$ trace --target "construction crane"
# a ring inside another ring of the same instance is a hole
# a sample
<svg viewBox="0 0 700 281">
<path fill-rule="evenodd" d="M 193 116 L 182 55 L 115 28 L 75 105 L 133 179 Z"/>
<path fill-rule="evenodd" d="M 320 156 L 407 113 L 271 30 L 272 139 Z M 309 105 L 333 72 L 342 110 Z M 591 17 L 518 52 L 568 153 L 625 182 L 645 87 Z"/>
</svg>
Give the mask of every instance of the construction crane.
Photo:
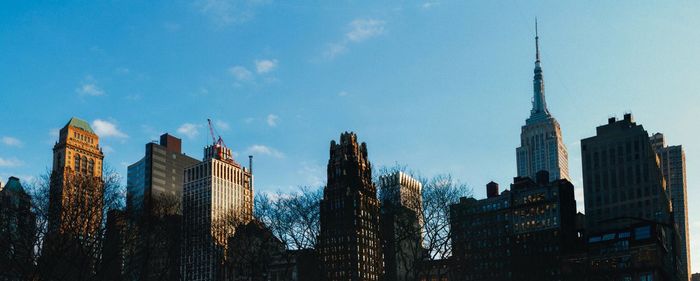
<svg viewBox="0 0 700 281">
<path fill-rule="evenodd" d="M 212 137 L 212 143 L 214 146 L 216 150 L 217 155 L 220 159 L 224 159 L 223 150 L 226 146 L 223 140 L 219 134 L 215 130 L 215 128 L 212 123 L 211 119 L 207 119 L 211 137 Z"/>
</svg>

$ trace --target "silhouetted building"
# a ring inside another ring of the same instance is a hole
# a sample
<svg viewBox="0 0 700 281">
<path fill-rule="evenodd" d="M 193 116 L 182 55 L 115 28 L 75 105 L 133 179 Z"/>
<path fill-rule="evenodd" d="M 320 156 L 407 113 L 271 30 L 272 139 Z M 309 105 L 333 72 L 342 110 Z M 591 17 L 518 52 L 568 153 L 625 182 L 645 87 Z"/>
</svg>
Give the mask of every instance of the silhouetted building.
<svg viewBox="0 0 700 281">
<path fill-rule="evenodd" d="M 107 218 L 102 258 L 102 267 L 100 279 L 103 280 L 115 281 L 132 280 L 125 278 L 125 273 L 127 258 L 127 244 L 131 238 L 128 227 L 128 220 L 126 212 L 122 210 L 112 209 L 107 212 Z"/>
<path fill-rule="evenodd" d="M 227 264 L 228 265 L 227 280 L 244 281 L 267 281 L 272 280 L 274 276 L 273 269 L 274 263 L 286 254 L 285 245 L 260 221 L 254 219 L 249 222 L 237 228 L 234 235 L 229 239 L 228 246 L 229 244 Z"/>
<path fill-rule="evenodd" d="M 694 273 L 693 275 L 692 273 L 691 281 L 700 281 L 700 273 Z"/>
<path fill-rule="evenodd" d="M 253 209 L 253 197 L 252 174 L 249 169 L 244 168 L 234 160 L 230 149 L 224 146 L 222 140 L 204 148 L 204 161 L 185 169 L 184 178 L 183 203 L 183 229 L 182 234 L 184 245 L 181 256 L 182 278 L 186 280 L 223 280 L 225 276 L 225 259 L 227 255 L 229 237 L 233 236 L 237 227 L 246 223 L 252 219 Z"/>
<path fill-rule="evenodd" d="M 450 259 L 446 259 L 430 260 L 426 259 L 422 263 L 423 268 L 419 274 L 416 280 L 421 281 L 449 281 L 451 272 L 450 269 Z"/>
<path fill-rule="evenodd" d="M 425 252 L 422 245 L 422 224 L 423 220 L 421 191 L 422 185 L 419 181 L 402 172 L 398 172 L 381 176 L 379 180 L 381 195 L 380 220 L 385 272 L 384 280 L 390 281 L 397 280 L 414 280 L 421 269 L 421 262 Z"/>
<path fill-rule="evenodd" d="M 159 143 L 152 142 L 145 145 L 145 157 L 128 167 L 127 182 L 127 212 L 130 217 L 130 221 L 138 236 L 132 241 L 132 249 L 127 265 L 128 279 L 149 280 L 175 280 L 180 279 L 180 266 L 181 238 L 180 233 L 182 218 L 182 199 L 185 168 L 201 162 L 182 153 L 181 148 L 181 140 L 169 134 L 162 134 Z"/>
<path fill-rule="evenodd" d="M 681 241 L 679 241 L 681 255 L 680 256 L 680 266 L 682 271 L 680 276 L 681 280 L 687 280 L 690 274 L 690 252 L 688 227 L 687 194 L 685 155 L 682 145 L 670 146 L 666 146 L 664 136 L 660 133 L 656 133 L 650 139 L 652 146 L 656 152 L 660 160 L 661 168 L 667 187 L 671 196 L 673 215 L 673 219 L 676 226 Z"/>
<path fill-rule="evenodd" d="M 674 240 L 675 232 L 672 225 L 667 225 L 646 221 L 639 221 L 622 228 L 590 233 L 584 240 L 585 244 L 581 250 L 565 258 L 562 270 L 564 280 L 575 281 L 626 280 L 680 281 L 678 274 L 680 269 L 675 262 L 680 252 L 674 251 Z"/>
<path fill-rule="evenodd" d="M 671 205 L 657 156 L 650 143 L 649 136 L 642 126 L 635 123 L 631 114 L 625 114 L 623 120 L 617 120 L 613 117 L 608 120 L 608 124 L 596 128 L 597 135 L 581 140 L 584 192 L 587 228 L 587 232 L 600 232 L 609 229 L 622 229 L 642 219 L 666 223 L 670 222 Z"/>
<path fill-rule="evenodd" d="M 17 177 L 10 177 L 4 187 L 0 187 L 0 264 L 4 270 L 0 270 L 0 280 L 26 280 L 30 279 L 30 275 L 34 270 L 34 252 L 36 229 L 36 217 L 31 208 L 32 203 L 31 198 L 24 189 Z"/>
<path fill-rule="evenodd" d="M 331 140 L 330 151 L 330 157 L 327 169 L 328 180 L 320 206 L 320 217 L 319 254 L 324 271 L 325 279 L 330 281 L 337 280 L 351 281 L 380 280 L 383 272 L 382 250 L 379 227 L 379 201 L 376 194 L 376 189 L 372 181 L 371 170 L 371 165 L 367 157 L 366 143 L 358 144 L 356 134 L 346 132 L 341 134 L 339 143 Z"/>
<path fill-rule="evenodd" d="M 50 182 L 48 229 L 43 245 L 41 261 L 42 275 L 45 280 L 65 279 L 72 280 L 81 280 L 95 272 L 96 261 L 99 254 L 100 230 L 102 226 L 104 185 L 102 178 L 102 163 L 104 156 L 99 145 L 99 138 L 86 121 L 73 117 L 59 132 L 59 139 L 53 149 L 53 165 Z"/>
<path fill-rule="evenodd" d="M 568 171 L 568 153 L 562 138 L 562 134 L 559 123 L 550 113 L 547 107 L 545 96 L 545 88 L 541 65 L 539 47 L 539 38 L 536 34 L 536 57 L 533 84 L 534 94 L 530 116 L 526 121 L 526 123 L 521 129 L 521 145 L 516 149 L 517 167 L 517 175 L 521 177 L 526 177 L 535 178 L 537 171 L 545 170 L 550 173 L 550 180 L 563 179 L 570 179 Z"/>
<path fill-rule="evenodd" d="M 562 258 L 568 253 L 574 250 L 577 235 L 575 222 L 576 210 L 573 186 L 566 178 L 550 182 L 547 171 L 540 171 L 536 182 L 529 178 L 516 177 L 510 191 L 504 191 L 499 196 L 478 200 L 471 198 L 461 198 L 459 203 L 451 205 L 450 219 L 452 230 L 452 263 L 453 274 L 451 280 L 519 280 L 564 280 L 560 273 Z"/>
</svg>

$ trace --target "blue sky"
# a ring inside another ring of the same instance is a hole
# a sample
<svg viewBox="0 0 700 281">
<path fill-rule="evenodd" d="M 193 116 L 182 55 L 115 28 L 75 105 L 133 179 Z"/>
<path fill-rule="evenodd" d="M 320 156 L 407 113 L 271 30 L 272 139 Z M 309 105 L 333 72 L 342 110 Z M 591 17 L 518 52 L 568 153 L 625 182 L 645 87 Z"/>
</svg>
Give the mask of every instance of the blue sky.
<svg viewBox="0 0 700 281">
<path fill-rule="evenodd" d="M 683 144 L 687 159 L 689 214 L 692 238 L 700 236 L 700 208 L 692 203 L 700 199 L 698 128 L 700 101 L 699 4 L 695 2 L 678 2 L 673 5 L 642 5 L 635 1 L 593 1 L 579 3 L 506 1 L 348 1 L 182 0 L 174 1 L 13 1 L 0 3 L 0 105 L 0 177 L 4 183 L 11 174 L 28 179 L 45 171 L 51 162 L 51 149 L 58 131 L 72 115 L 88 120 L 100 134 L 106 162 L 125 175 L 127 165 L 142 158 L 145 143 L 168 131 L 182 138 L 185 152 L 199 158 L 210 139 L 205 119 L 214 119 L 220 134 L 243 162 L 249 153 L 255 155 L 256 189 L 260 191 L 290 191 L 299 185 L 323 185 L 330 141 L 348 129 L 368 144 L 370 160 L 377 166 L 401 163 L 426 175 L 449 173 L 473 187 L 476 197 L 484 197 L 486 182 L 493 180 L 506 187 L 515 174 L 515 149 L 519 144 L 519 133 L 530 108 L 534 54 L 534 18 L 538 16 L 547 100 L 549 109 L 560 122 L 569 152 L 571 173 L 582 206 L 579 139 L 595 135 L 595 127 L 605 123 L 608 117 L 630 112 L 650 133 L 663 132 L 670 144 Z M 700 244 L 692 241 L 693 254 L 700 252 Z M 693 255 L 693 265 L 700 265 L 700 255 Z"/>
</svg>

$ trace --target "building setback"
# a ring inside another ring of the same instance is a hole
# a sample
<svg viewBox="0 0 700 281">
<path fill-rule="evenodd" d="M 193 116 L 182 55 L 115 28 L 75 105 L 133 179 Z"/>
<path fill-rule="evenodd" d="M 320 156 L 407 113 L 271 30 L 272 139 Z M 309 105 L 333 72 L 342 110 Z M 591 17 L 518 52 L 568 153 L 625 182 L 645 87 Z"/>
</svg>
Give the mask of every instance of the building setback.
<svg viewBox="0 0 700 281">
<path fill-rule="evenodd" d="M 224 263 L 227 252 L 229 238 L 234 235 L 237 226 L 247 223 L 252 219 L 253 209 L 253 181 L 251 171 L 234 161 L 230 150 L 220 141 L 205 148 L 203 162 L 194 165 L 185 169 L 184 178 L 183 203 L 183 229 L 182 233 L 184 245 L 181 256 L 182 280 L 197 281 L 222 280 L 227 278 Z"/>
<path fill-rule="evenodd" d="M 382 250 L 379 227 L 379 202 L 376 195 L 376 188 L 372 181 L 371 170 L 371 165 L 367 157 L 367 148 L 365 143 L 358 144 L 356 134 L 346 132 L 341 134 L 339 144 L 334 139 L 330 145 L 330 157 L 327 169 L 328 181 L 320 205 L 320 218 L 319 255 L 326 280 L 360 281 L 381 280 L 383 271 Z"/>
<path fill-rule="evenodd" d="M 671 196 L 673 215 L 673 219 L 676 226 L 680 239 L 679 243 L 680 249 L 680 266 L 682 270 L 680 276 L 681 280 L 686 280 L 689 278 L 691 261 L 690 257 L 689 246 L 690 239 L 688 230 L 687 193 L 685 154 L 682 146 L 678 145 L 672 146 L 666 146 L 664 136 L 660 133 L 656 133 L 650 139 L 652 146 L 659 157 L 662 171 L 667 187 Z"/>
<path fill-rule="evenodd" d="M 200 161 L 182 153 L 180 139 L 168 134 L 162 134 L 159 143 L 152 142 L 145 145 L 145 157 L 128 167 L 127 182 L 127 213 L 132 226 L 137 229 L 139 234 L 137 239 L 131 239 L 134 243 L 132 252 L 127 263 L 127 275 L 129 279 L 148 280 L 172 280 L 179 279 L 180 273 L 180 267 L 181 237 L 179 233 L 181 228 L 182 214 L 182 199 L 185 168 L 195 165 Z"/>
<path fill-rule="evenodd" d="M 671 207 L 668 194 L 657 156 L 650 143 L 648 133 L 642 126 L 635 123 L 631 114 L 625 114 L 623 120 L 617 120 L 613 117 L 608 120 L 608 124 L 597 127 L 595 136 L 581 140 L 583 179 L 586 216 L 587 232 L 600 232 L 609 229 L 621 229 L 627 227 L 631 224 L 646 220 L 667 223 L 671 222 Z"/>
<path fill-rule="evenodd" d="M 30 275 L 34 270 L 34 252 L 36 229 L 36 215 L 31 211 L 32 203 L 31 198 L 26 192 L 21 184 L 19 179 L 15 177 L 10 177 L 4 187 L 0 186 L 0 264 L 4 268 L 0 274 L 0 280 L 27 280 L 31 279 Z"/>
<path fill-rule="evenodd" d="M 421 265 L 424 251 L 422 244 L 422 225 L 423 219 L 421 190 L 423 186 L 419 181 L 402 172 L 396 172 L 379 177 L 380 190 L 382 194 L 380 212 L 380 216 L 383 252 L 385 267 L 385 273 L 384 280 L 390 281 L 397 280 L 415 280 L 418 272 L 422 271 Z"/>
<path fill-rule="evenodd" d="M 483 280 L 564 280 L 561 275 L 561 263 L 565 254 L 573 251 L 577 235 L 575 224 L 576 208 L 573 185 L 565 178 L 549 182 L 549 174 L 545 171 L 540 171 L 536 182 L 529 178 L 516 177 L 510 191 L 504 191 L 500 195 L 494 194 L 495 183 L 489 183 L 490 195 L 487 199 L 461 198 L 459 203 L 451 205 L 450 219 L 452 230 L 453 274 L 450 280 L 466 280 L 470 281 Z"/>
<path fill-rule="evenodd" d="M 532 106 L 530 117 L 526 119 L 526 123 L 521 129 L 521 145 L 516 150 L 517 175 L 521 177 L 526 177 L 535 178 L 538 171 L 545 170 L 549 172 L 550 177 L 550 181 L 558 179 L 565 179 L 570 180 L 568 169 L 568 153 L 563 141 L 562 134 L 558 121 L 552 116 L 547 107 L 545 97 L 545 88 L 541 65 L 539 47 L 539 38 L 536 34 L 536 57 L 533 84 L 533 94 Z"/>
</svg>

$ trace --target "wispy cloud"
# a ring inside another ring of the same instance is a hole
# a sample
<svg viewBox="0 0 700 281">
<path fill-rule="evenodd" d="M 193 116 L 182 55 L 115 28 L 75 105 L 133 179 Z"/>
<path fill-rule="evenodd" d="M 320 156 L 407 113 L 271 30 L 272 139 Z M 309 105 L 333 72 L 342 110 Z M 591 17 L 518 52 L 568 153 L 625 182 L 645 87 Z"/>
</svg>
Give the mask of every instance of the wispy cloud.
<svg viewBox="0 0 700 281">
<path fill-rule="evenodd" d="M 96 119 L 91 124 L 97 135 L 101 137 L 107 137 L 126 138 L 129 136 L 118 129 L 116 124 L 112 122 L 100 119 Z"/>
<path fill-rule="evenodd" d="M 78 95 L 83 96 L 101 96 L 105 95 L 105 91 L 99 86 L 97 82 L 93 77 L 88 75 L 81 83 L 79 87 L 75 90 Z"/>
<path fill-rule="evenodd" d="M 255 62 L 256 70 L 258 74 L 262 74 L 270 72 L 277 68 L 278 62 L 276 59 L 265 59 L 261 60 L 256 60 Z"/>
<path fill-rule="evenodd" d="M 234 66 L 230 68 L 229 69 L 229 73 L 234 76 L 235 79 L 239 81 L 245 81 L 250 80 L 254 77 L 253 76 L 252 72 L 246 68 L 242 66 Z"/>
<path fill-rule="evenodd" d="M 328 44 L 323 52 L 323 56 L 328 59 L 332 59 L 341 54 L 345 53 L 348 49 L 350 44 L 363 42 L 369 39 L 379 36 L 385 32 L 386 21 L 374 19 L 355 19 L 348 24 L 349 31 L 345 33 L 342 39 L 337 42 L 333 42 Z"/>
<path fill-rule="evenodd" d="M 4 158 L 0 157 L 0 167 L 17 167 L 23 165 L 23 162 L 15 158 Z"/>
<path fill-rule="evenodd" d="M 426 1 L 428 2 L 424 2 L 421 6 L 422 8 L 427 9 L 432 8 L 436 6 L 440 5 L 440 2 L 436 1 Z"/>
<path fill-rule="evenodd" d="M 105 154 L 111 154 L 115 151 L 114 148 L 108 145 L 102 145 L 102 149 Z"/>
<path fill-rule="evenodd" d="M 189 123 L 183 123 L 177 130 L 178 133 L 186 136 L 191 139 L 192 139 L 199 135 L 199 129 L 201 125 Z"/>
<path fill-rule="evenodd" d="M 305 180 L 307 185 L 314 187 L 323 185 L 324 178 L 325 172 L 324 167 L 315 163 L 301 162 L 300 167 L 297 171 L 297 175 L 298 173 L 304 181 Z"/>
<path fill-rule="evenodd" d="M 267 117 L 267 124 L 272 127 L 278 126 L 277 125 L 277 124 L 279 117 L 277 115 L 273 114 L 269 114 Z"/>
<path fill-rule="evenodd" d="M 23 145 L 23 143 L 18 139 L 13 137 L 7 136 L 3 136 L 0 140 L 4 145 L 18 147 L 22 147 Z"/>
<path fill-rule="evenodd" d="M 216 120 L 214 123 L 217 129 L 223 131 L 227 131 L 230 129 L 230 125 L 226 122 L 222 120 Z"/>
<path fill-rule="evenodd" d="M 348 95 L 348 92 L 344 91 L 342 91 L 337 94 L 337 95 L 341 97 L 344 97 Z"/>
<path fill-rule="evenodd" d="M 281 152 L 273 148 L 264 145 L 256 144 L 251 146 L 246 149 L 246 154 L 257 155 L 263 155 L 270 156 L 276 158 L 284 158 L 284 154 Z"/>
<path fill-rule="evenodd" d="M 211 22 L 218 26 L 225 26 L 247 22 L 255 17 L 255 12 L 258 7 L 268 3 L 270 1 L 264 0 L 196 0 L 194 3 L 199 12 L 209 18 Z"/>
</svg>

